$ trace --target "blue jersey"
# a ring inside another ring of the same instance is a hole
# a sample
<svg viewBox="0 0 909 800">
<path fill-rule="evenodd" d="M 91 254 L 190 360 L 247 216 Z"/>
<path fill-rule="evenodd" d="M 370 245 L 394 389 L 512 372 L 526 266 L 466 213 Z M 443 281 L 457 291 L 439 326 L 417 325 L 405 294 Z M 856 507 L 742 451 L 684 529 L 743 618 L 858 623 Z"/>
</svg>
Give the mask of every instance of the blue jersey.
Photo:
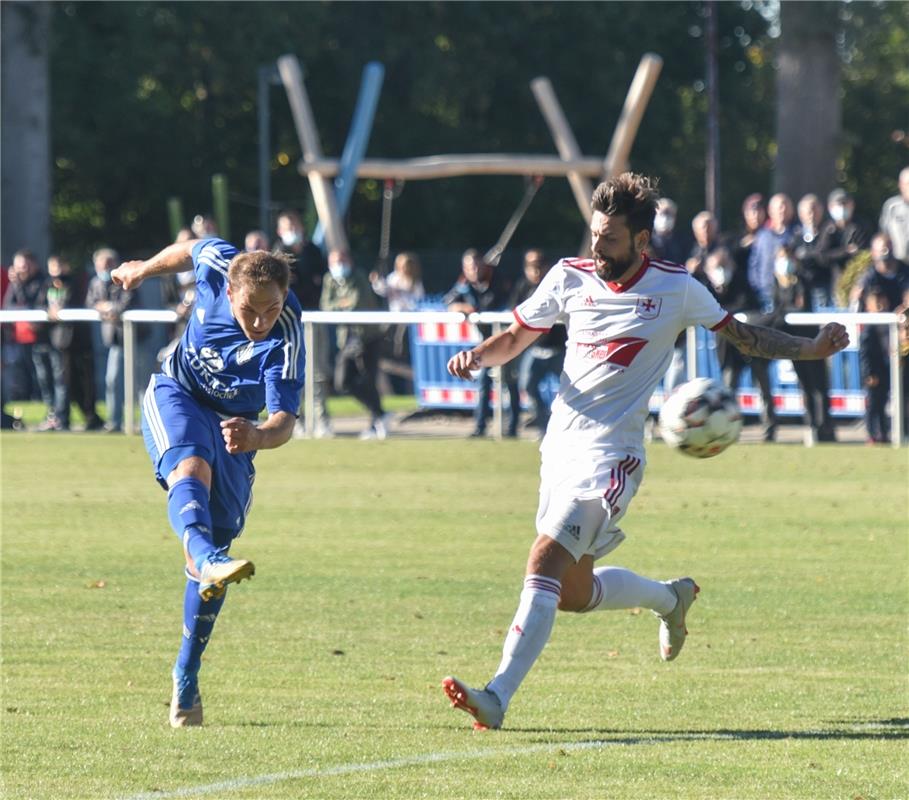
<svg viewBox="0 0 909 800">
<path fill-rule="evenodd" d="M 238 253 L 234 246 L 220 239 L 205 239 L 193 247 L 192 256 L 196 281 L 196 299 L 189 321 L 178 346 L 162 365 L 163 373 L 177 381 L 199 402 L 223 416 L 239 416 L 255 420 L 264 407 L 270 413 L 285 411 L 295 415 L 298 411 L 305 366 L 300 304 L 293 293 L 289 293 L 277 322 L 264 340 L 255 342 L 247 338 L 233 316 L 227 294 L 227 274 L 229 262 Z"/>
</svg>

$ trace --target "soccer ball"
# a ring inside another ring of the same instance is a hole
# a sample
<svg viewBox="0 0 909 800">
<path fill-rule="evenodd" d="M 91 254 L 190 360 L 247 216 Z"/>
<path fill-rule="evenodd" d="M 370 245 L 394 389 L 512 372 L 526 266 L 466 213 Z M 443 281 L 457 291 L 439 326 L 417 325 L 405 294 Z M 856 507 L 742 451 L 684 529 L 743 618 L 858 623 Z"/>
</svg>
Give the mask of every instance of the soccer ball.
<svg viewBox="0 0 909 800">
<path fill-rule="evenodd" d="M 698 458 L 708 458 L 717 455 L 738 440 L 742 425 L 742 416 L 734 395 L 723 385 L 709 378 L 697 378 L 676 387 L 664 403 L 659 414 L 659 428 L 663 439 L 671 447 L 679 449 L 682 453 Z"/>
</svg>

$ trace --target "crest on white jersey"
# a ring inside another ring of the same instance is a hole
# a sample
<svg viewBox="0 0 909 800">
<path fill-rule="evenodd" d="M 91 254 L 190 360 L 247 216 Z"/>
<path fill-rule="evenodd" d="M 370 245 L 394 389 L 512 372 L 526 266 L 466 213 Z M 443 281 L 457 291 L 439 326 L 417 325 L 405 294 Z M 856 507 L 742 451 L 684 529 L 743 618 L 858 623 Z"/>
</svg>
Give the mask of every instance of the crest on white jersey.
<svg viewBox="0 0 909 800">
<path fill-rule="evenodd" d="M 252 357 L 254 348 L 254 342 L 250 342 L 247 344 L 240 348 L 236 352 L 236 364 L 241 365 L 249 361 Z"/>
<path fill-rule="evenodd" d="M 635 311 L 636 316 L 642 319 L 654 319 L 659 316 L 662 303 L 662 298 L 642 297 L 637 300 Z"/>
</svg>

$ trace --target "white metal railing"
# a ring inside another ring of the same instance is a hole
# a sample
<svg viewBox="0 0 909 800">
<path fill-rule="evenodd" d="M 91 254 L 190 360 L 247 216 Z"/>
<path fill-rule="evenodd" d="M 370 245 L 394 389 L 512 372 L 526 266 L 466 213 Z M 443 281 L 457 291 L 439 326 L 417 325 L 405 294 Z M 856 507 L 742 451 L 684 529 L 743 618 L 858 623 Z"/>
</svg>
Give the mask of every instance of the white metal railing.
<svg viewBox="0 0 909 800">
<path fill-rule="evenodd" d="M 465 315 L 459 312 L 429 311 L 400 312 L 380 311 L 359 311 L 337 312 L 306 311 L 301 314 L 307 356 L 313 352 L 313 326 L 317 324 L 395 324 L 468 322 L 492 325 L 494 332 L 501 331 L 514 320 L 512 312 L 488 312 Z M 899 317 L 896 313 L 821 312 L 817 313 L 788 313 L 784 319 L 790 325 L 822 325 L 833 321 L 847 326 L 864 325 L 887 325 L 889 332 L 890 402 L 893 447 L 899 447 L 902 440 L 902 391 L 898 334 Z M 136 376 L 135 371 L 135 324 L 172 323 L 178 319 L 176 313 L 169 310 L 130 310 L 121 315 L 124 326 L 124 429 L 126 433 L 135 433 Z M 0 323 L 21 321 L 50 322 L 47 312 L 42 310 L 0 310 Z M 304 409 L 307 434 L 312 435 L 314 400 L 314 370 L 307 368 L 305 374 Z M 91 309 L 66 309 L 59 312 L 58 320 L 65 322 L 100 322 L 100 313 Z M 495 369 L 493 373 L 497 399 L 494 405 L 494 430 L 499 437 L 503 434 L 501 370 Z M 687 337 L 688 367 L 689 378 L 694 376 L 696 353 L 695 328 L 689 328 Z"/>
</svg>

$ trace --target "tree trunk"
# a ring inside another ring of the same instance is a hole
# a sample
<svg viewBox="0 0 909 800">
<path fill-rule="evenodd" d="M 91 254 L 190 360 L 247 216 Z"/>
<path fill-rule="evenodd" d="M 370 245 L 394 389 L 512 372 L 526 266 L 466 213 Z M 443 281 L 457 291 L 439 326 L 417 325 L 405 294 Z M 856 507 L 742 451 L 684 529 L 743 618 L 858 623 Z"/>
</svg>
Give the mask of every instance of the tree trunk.
<svg viewBox="0 0 909 800">
<path fill-rule="evenodd" d="M 824 201 L 828 192 L 836 185 L 836 163 L 841 133 L 840 63 L 835 38 L 838 25 L 838 2 L 799 2 L 784 0 L 781 4 L 781 32 L 777 62 L 777 140 L 778 150 L 774 180 L 775 191 L 787 193 L 795 202 L 806 193 L 814 192 Z"/>
<path fill-rule="evenodd" d="M 49 81 L 48 43 L 50 31 L 51 4 L 42 2 L 3 2 L 0 6 L 0 41 L 2 85 L 2 138 L 0 142 L 2 181 L 0 228 L 0 258 L 3 264 L 9 264 L 15 251 L 21 248 L 30 248 L 43 264 L 50 250 L 50 217 L 51 189 Z"/>
</svg>

